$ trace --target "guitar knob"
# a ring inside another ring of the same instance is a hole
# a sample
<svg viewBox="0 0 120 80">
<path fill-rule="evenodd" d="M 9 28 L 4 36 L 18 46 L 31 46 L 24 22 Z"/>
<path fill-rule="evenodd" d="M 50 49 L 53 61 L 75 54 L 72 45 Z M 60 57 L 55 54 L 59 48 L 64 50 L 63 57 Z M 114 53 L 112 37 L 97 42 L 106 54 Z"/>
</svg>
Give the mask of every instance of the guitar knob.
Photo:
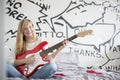
<svg viewBox="0 0 120 80">
<path fill-rule="evenodd" d="M 26 75 L 28 71 L 27 65 L 25 65 L 24 71 L 24 75 Z"/>
</svg>

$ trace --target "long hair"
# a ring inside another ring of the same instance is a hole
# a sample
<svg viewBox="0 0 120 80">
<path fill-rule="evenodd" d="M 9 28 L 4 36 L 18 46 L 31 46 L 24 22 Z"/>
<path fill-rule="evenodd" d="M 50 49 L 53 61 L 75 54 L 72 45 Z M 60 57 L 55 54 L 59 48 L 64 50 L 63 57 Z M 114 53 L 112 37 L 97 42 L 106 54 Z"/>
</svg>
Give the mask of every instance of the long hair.
<svg viewBox="0 0 120 80">
<path fill-rule="evenodd" d="M 27 47 L 26 49 L 27 44 L 24 33 L 23 30 L 24 32 L 24 27 L 30 23 L 31 23 L 33 27 L 34 27 L 34 26 L 31 20 L 27 19 L 24 19 L 19 22 L 17 34 L 16 39 L 16 47 L 15 51 L 16 55 L 20 55 L 21 54 L 25 51 L 26 51 Z M 36 34 L 34 29 L 33 39 L 37 38 L 36 37 Z"/>
</svg>

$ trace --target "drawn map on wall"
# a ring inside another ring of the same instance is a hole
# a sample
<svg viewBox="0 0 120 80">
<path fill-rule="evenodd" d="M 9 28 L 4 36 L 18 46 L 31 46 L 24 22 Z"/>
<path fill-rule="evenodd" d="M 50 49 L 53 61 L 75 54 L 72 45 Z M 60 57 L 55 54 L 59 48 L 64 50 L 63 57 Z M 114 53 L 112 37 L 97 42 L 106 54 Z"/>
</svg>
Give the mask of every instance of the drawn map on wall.
<svg viewBox="0 0 120 80">
<path fill-rule="evenodd" d="M 70 43 L 61 53 L 61 55 L 65 55 L 67 57 L 63 57 L 61 58 L 58 54 L 58 59 L 62 59 L 63 63 L 65 61 L 66 63 L 66 59 L 78 65 L 78 66 L 87 67 L 96 66 L 109 70 L 120 71 L 120 40 L 119 42 L 120 36 L 120 1 L 118 0 L 99 0 L 101 1 L 95 0 L 26 0 L 22 1 L 18 0 L 5 0 L 5 42 L 8 46 L 10 51 L 14 45 L 15 40 L 17 31 L 17 27 L 20 20 L 27 18 L 32 20 L 35 26 L 37 35 L 49 41 L 49 46 L 50 46 L 54 45 L 59 42 L 65 39 L 70 37 L 75 34 L 82 31 L 90 29 L 93 30 L 93 33 L 84 37 L 80 37 L 70 42 Z"/>
</svg>

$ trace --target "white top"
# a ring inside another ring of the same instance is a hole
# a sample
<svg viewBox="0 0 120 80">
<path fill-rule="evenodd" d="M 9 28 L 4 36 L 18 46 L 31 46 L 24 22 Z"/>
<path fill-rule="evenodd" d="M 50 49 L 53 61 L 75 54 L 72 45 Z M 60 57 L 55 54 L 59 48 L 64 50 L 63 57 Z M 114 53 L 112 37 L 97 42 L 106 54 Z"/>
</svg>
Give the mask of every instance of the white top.
<svg viewBox="0 0 120 80">
<path fill-rule="evenodd" d="M 30 50 L 34 48 L 41 42 L 42 42 L 42 39 L 40 38 L 38 38 L 37 41 L 29 43 L 28 42 L 27 49 L 28 50 Z M 16 58 L 15 51 L 16 50 L 12 50 L 11 52 L 12 53 L 7 56 L 7 61 L 13 64 L 14 66 L 15 56 Z M 46 47 L 46 46 L 45 45 L 45 47 Z"/>
</svg>

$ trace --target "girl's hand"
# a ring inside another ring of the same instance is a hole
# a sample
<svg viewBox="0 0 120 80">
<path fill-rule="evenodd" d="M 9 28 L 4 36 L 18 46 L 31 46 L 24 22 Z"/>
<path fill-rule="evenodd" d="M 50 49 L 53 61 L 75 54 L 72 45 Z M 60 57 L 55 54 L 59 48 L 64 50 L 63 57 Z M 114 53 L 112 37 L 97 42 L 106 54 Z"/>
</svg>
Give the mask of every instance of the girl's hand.
<svg viewBox="0 0 120 80">
<path fill-rule="evenodd" d="M 29 56 L 29 57 L 25 59 L 25 63 L 28 64 L 33 64 L 35 61 L 35 55 L 33 55 Z"/>
<path fill-rule="evenodd" d="M 63 47 L 66 47 L 69 41 L 66 39 L 63 41 Z"/>
<path fill-rule="evenodd" d="M 66 39 L 63 41 L 63 45 L 58 49 L 59 51 L 66 47 L 69 41 Z"/>
</svg>

